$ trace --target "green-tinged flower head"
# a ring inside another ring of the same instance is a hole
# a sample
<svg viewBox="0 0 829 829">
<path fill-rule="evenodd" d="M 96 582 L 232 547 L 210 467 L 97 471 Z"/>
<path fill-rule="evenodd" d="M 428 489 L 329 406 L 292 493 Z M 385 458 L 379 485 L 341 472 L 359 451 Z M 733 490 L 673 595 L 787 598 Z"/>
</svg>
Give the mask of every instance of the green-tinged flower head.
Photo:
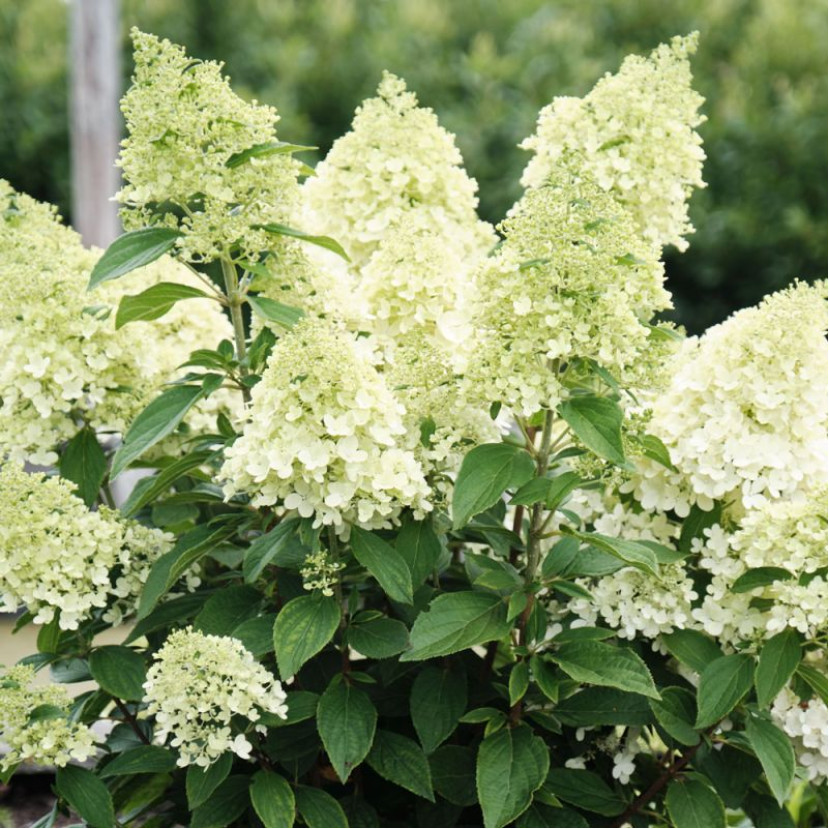
<svg viewBox="0 0 829 829">
<path fill-rule="evenodd" d="M 254 724 L 264 712 L 285 718 L 287 714 L 286 696 L 281 685 L 238 640 L 223 636 L 208 635 L 187 628 L 170 634 L 156 656 L 144 686 L 148 714 L 154 716 L 157 728 L 156 737 L 162 743 L 171 738 L 170 745 L 179 751 L 178 765 L 207 767 L 227 750 L 244 759 L 249 759 L 253 746 L 232 719 L 242 716 Z"/>
<path fill-rule="evenodd" d="M 402 420 L 405 412 L 376 369 L 368 341 L 356 337 L 323 319 L 305 318 L 276 344 L 260 383 L 252 389 L 252 402 L 242 436 L 228 449 L 222 472 L 228 497 L 237 492 L 251 493 L 255 505 L 279 504 L 306 517 L 314 516 L 316 525 L 333 525 L 339 533 L 347 534 L 349 521 L 366 528 L 390 526 L 405 506 L 422 513 L 430 508 L 423 470 L 412 453 L 401 445 L 406 430 Z"/>
<path fill-rule="evenodd" d="M 35 615 L 35 623 L 48 624 L 58 612 L 60 629 L 73 630 L 97 610 L 106 608 L 105 617 L 114 622 L 134 611 L 145 578 L 152 564 L 172 547 L 172 537 L 158 530 L 141 527 L 133 522 L 122 522 L 117 512 L 103 508 L 93 513 L 74 493 L 72 484 L 60 478 L 25 472 L 22 466 L 14 462 L 5 462 L 0 469 L 0 596 L 4 612 L 16 612 L 22 605 Z"/>
<path fill-rule="evenodd" d="M 388 383 L 405 409 L 403 420 L 406 431 L 405 443 L 419 461 L 433 490 L 434 497 L 448 502 L 452 493 L 452 482 L 466 453 L 476 444 L 500 441 L 500 430 L 490 415 L 490 401 L 475 393 L 476 389 L 465 384 L 453 368 L 449 353 L 427 340 L 422 332 L 415 332 L 399 340 L 393 351 L 387 351 L 384 372 Z"/>
<path fill-rule="evenodd" d="M 342 242 L 357 269 L 365 264 L 381 240 L 405 226 L 415 230 L 427 229 L 442 234 L 445 245 L 463 258 L 479 258 L 494 242 L 491 227 L 477 218 L 477 185 L 462 169 L 462 159 L 451 134 L 441 127 L 434 112 L 418 106 L 415 94 L 406 90 L 404 80 L 385 72 L 376 97 L 365 101 L 357 110 L 350 133 L 337 140 L 326 158 L 317 168 L 317 175 L 304 183 L 303 192 L 309 224 Z"/>
<path fill-rule="evenodd" d="M 200 286 L 198 279 L 182 266 L 166 257 L 121 279 L 104 284 L 89 294 L 86 289 L 90 271 L 101 251 L 85 250 L 78 235 L 59 221 L 55 209 L 16 192 L 0 180 L 0 455 L 43 465 L 55 464 L 57 445 L 75 435 L 82 420 L 101 431 L 121 433 L 175 371 L 192 349 L 214 347 L 220 339 L 232 336 L 232 329 L 216 303 L 203 298 L 177 304 L 161 320 L 138 322 L 115 330 L 115 307 L 124 293 L 137 293 L 160 281 Z"/>
<path fill-rule="evenodd" d="M 344 562 L 335 561 L 326 550 L 319 550 L 318 552 L 309 554 L 306 558 L 300 572 L 303 579 L 303 588 L 308 591 L 319 590 L 326 596 L 334 596 L 334 588 L 338 583 L 340 578 L 339 573 L 345 566 Z"/>
<path fill-rule="evenodd" d="M 528 187 L 541 187 L 564 153 L 577 151 L 583 154 L 585 169 L 595 178 L 601 188 L 609 192 L 632 212 L 640 232 L 652 243 L 664 246 L 670 243 L 683 251 L 688 245 L 683 236 L 694 231 L 688 219 L 687 202 L 694 188 L 705 186 L 701 176 L 704 155 L 701 138 L 695 130 L 705 119 L 698 111 L 704 99 L 694 91 L 688 57 L 697 50 L 697 34 L 676 38 L 654 50 L 649 57 L 627 56 L 617 74 L 607 74 L 585 98 L 559 97 L 540 112 L 536 133 L 520 146 L 535 153 L 524 173 L 521 183 Z"/>
<path fill-rule="evenodd" d="M 191 60 L 179 46 L 133 29 L 135 68 L 133 84 L 121 102 L 128 130 L 119 161 L 127 183 L 119 194 L 125 226 L 132 229 L 161 223 L 180 230 L 179 253 L 191 261 L 208 261 L 231 249 L 241 257 L 251 257 L 273 246 L 273 236 L 255 226 L 271 223 L 290 224 L 299 193 L 297 181 L 300 165 L 287 153 L 260 154 L 235 165 L 233 156 L 276 140 L 277 112 L 271 107 L 245 102 L 232 91 L 220 63 Z"/>
<path fill-rule="evenodd" d="M 478 280 L 474 322 L 477 338 L 468 379 L 486 388 L 491 400 L 499 400 L 523 415 L 530 415 L 542 408 L 554 409 L 564 394 L 560 376 L 551 368 L 557 364 L 574 367 L 577 360 L 594 360 L 624 385 L 648 385 L 655 348 L 661 356 L 663 348 L 654 338 L 649 321 L 655 312 L 670 307 L 670 297 L 663 285 L 664 274 L 657 247 L 642 240 L 628 212 L 584 173 L 578 157 L 570 157 L 553 171 L 545 184 L 528 190 L 500 227 L 506 238 L 497 255 L 483 263 Z"/>
<path fill-rule="evenodd" d="M 650 460 L 641 460 L 634 491 L 646 509 L 659 508 L 686 515 L 694 502 L 709 510 L 714 500 L 730 500 L 738 511 L 756 507 L 767 499 L 796 498 L 815 480 L 826 480 L 827 382 L 829 359 L 826 337 L 827 283 L 797 283 L 766 298 L 757 307 L 741 310 L 725 322 L 708 330 L 702 337 L 687 340 L 673 363 L 673 379 L 667 391 L 654 399 L 650 429 L 668 448 L 676 473 Z"/>
<path fill-rule="evenodd" d="M 0 734 L 6 746 L 0 765 L 0 770 L 5 771 L 24 761 L 44 766 L 64 767 L 72 761 L 83 762 L 96 755 L 95 736 L 87 726 L 70 720 L 70 710 L 73 701 L 64 685 L 34 685 L 35 671 L 29 666 L 17 665 L 9 668 L 0 667 Z"/>
<path fill-rule="evenodd" d="M 790 627 L 809 638 L 826 637 L 828 592 L 826 576 L 827 556 L 826 537 L 827 515 L 827 488 L 824 477 L 822 483 L 810 483 L 797 501 L 770 500 L 747 512 L 734 532 L 717 525 L 705 531 L 705 538 L 695 542 L 695 552 L 700 553 L 699 566 L 711 574 L 704 601 L 693 613 L 697 622 L 705 631 L 732 646 L 744 640 L 760 640 L 769 638 Z M 735 581 L 747 572 L 759 568 L 781 568 L 789 574 L 749 591 L 734 592 Z"/>
<path fill-rule="evenodd" d="M 359 303 L 359 314 L 354 321 L 357 327 L 371 331 L 382 344 L 393 347 L 396 342 L 415 332 L 425 340 L 462 362 L 470 334 L 469 303 L 473 284 L 469 270 L 469 263 L 455 253 L 438 232 L 415 228 L 404 226 L 378 243 L 375 251 L 361 270 L 355 284 L 355 304 Z"/>
</svg>

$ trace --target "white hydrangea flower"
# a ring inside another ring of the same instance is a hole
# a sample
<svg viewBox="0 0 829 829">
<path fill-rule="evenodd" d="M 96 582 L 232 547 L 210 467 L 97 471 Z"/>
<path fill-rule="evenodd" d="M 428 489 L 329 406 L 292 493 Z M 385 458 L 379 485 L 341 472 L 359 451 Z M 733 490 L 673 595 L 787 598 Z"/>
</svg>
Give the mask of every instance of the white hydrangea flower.
<svg viewBox="0 0 829 829">
<path fill-rule="evenodd" d="M 5 669 L 0 665 L 0 730 L 6 749 L 0 761 L 0 771 L 5 772 L 19 763 L 26 762 L 47 766 L 64 767 L 71 761 L 83 762 L 95 756 L 97 750 L 94 733 L 87 727 L 69 719 L 72 700 L 66 688 L 60 685 L 34 685 L 35 673 L 33 667 L 20 665 Z M 42 706 L 49 706 L 55 709 L 47 716 L 31 718 L 34 711 Z"/>
<path fill-rule="evenodd" d="M 400 444 L 407 431 L 403 422 L 405 411 L 376 369 L 365 341 L 322 319 L 305 318 L 276 344 L 260 383 L 253 388 L 252 401 L 242 436 L 226 451 L 222 472 L 227 497 L 239 492 L 250 493 L 256 506 L 280 503 L 288 510 L 297 510 L 302 517 L 315 516 L 315 525 L 332 525 L 339 534 L 347 535 L 349 521 L 369 529 L 390 526 L 404 507 L 412 507 L 419 516 L 431 509 L 428 489 L 421 466 L 412 452 Z"/>
<path fill-rule="evenodd" d="M 274 247 L 274 236 L 259 227 L 271 223 L 290 225 L 300 197 L 297 177 L 302 166 L 288 154 L 260 154 L 236 165 L 227 163 L 233 156 L 260 145 L 276 141 L 277 112 L 271 107 L 245 102 L 233 93 L 220 63 L 191 60 L 182 47 L 132 29 L 136 63 L 133 85 L 121 101 L 128 131 L 118 163 L 122 167 L 126 183 L 118 196 L 127 230 L 160 224 L 178 229 L 182 235 L 177 244 L 180 254 L 191 261 L 210 261 L 234 248 L 244 258 L 255 258 L 260 251 Z M 162 204 L 178 209 L 162 212 Z"/>
<path fill-rule="evenodd" d="M 696 541 L 693 550 L 699 554 L 699 566 L 713 575 L 702 604 L 692 612 L 697 623 L 710 634 L 731 645 L 741 642 L 768 638 L 789 627 L 810 637 L 825 633 L 827 626 L 827 580 L 821 573 L 827 565 L 826 532 L 826 486 L 818 485 L 807 492 L 804 500 L 793 502 L 780 501 L 768 502 L 746 514 L 737 530 L 730 533 L 718 524 L 704 531 L 705 539 Z M 734 593 L 732 588 L 736 580 L 750 570 L 761 567 L 783 568 L 791 573 L 791 579 L 781 579 L 746 592 Z M 758 606 L 757 599 L 770 600 L 771 604 Z"/>
<path fill-rule="evenodd" d="M 302 189 L 307 225 L 338 240 L 347 250 L 355 268 L 360 269 L 376 250 L 379 243 L 399 230 L 415 233 L 423 230 L 441 232 L 448 256 L 464 260 L 480 257 L 495 241 L 492 228 L 477 218 L 477 185 L 462 169 L 462 159 L 451 134 L 441 127 L 433 110 L 417 106 L 417 97 L 406 89 L 405 81 L 385 72 L 376 97 L 363 102 L 356 112 L 351 131 L 336 141 L 325 160 L 316 167 L 316 175 L 305 182 Z"/>
<path fill-rule="evenodd" d="M 227 750 L 243 759 L 249 758 L 252 746 L 243 732 L 234 733 L 232 718 L 238 714 L 256 724 L 263 711 L 283 718 L 287 716 L 286 695 L 281 685 L 238 640 L 228 637 L 203 634 L 188 627 L 170 634 L 156 655 L 144 685 L 148 714 L 154 716 L 157 727 L 156 738 L 162 745 L 170 738 L 170 745 L 179 751 L 178 765 L 207 767 Z"/>
<path fill-rule="evenodd" d="M 593 594 L 594 600 L 578 599 L 570 601 L 568 608 L 587 623 L 594 624 L 601 618 L 604 623 L 615 629 L 620 637 L 632 640 L 641 635 L 653 641 L 661 634 L 693 625 L 692 608 L 698 596 L 692 579 L 681 562 L 661 566 L 658 577 L 631 567 L 625 567 L 611 574 L 593 580 L 585 579 L 579 582 Z M 669 549 L 675 549 L 680 527 L 670 521 L 665 514 L 637 511 L 610 493 L 579 491 L 568 504 L 587 523 L 591 524 L 594 530 L 608 536 L 631 540 L 656 542 Z"/>
<path fill-rule="evenodd" d="M 806 769 L 809 780 L 818 784 L 824 781 L 829 773 L 829 710 L 821 699 L 815 698 L 802 702 L 791 689 L 785 687 L 775 699 L 771 709 L 772 719 L 792 740 L 799 765 Z"/>
<path fill-rule="evenodd" d="M 670 307 L 670 296 L 663 287 L 664 273 L 657 248 L 642 240 L 625 209 L 588 178 L 577 173 L 578 160 L 570 157 L 543 186 L 528 190 L 500 227 L 507 238 L 496 256 L 483 263 L 477 281 L 477 300 L 473 319 L 477 338 L 469 371 L 470 381 L 481 386 L 492 400 L 499 400 L 526 417 L 543 408 L 555 409 L 563 394 L 560 379 L 550 366 L 558 360 L 572 367 L 579 359 L 596 361 L 624 384 L 638 384 L 651 370 L 649 353 L 655 348 L 649 321 L 656 311 Z"/>
<path fill-rule="evenodd" d="M 709 510 L 715 500 L 734 501 L 738 508 L 751 509 L 770 499 L 799 499 L 812 480 L 827 480 L 826 432 L 829 359 L 826 337 L 826 282 L 811 285 L 799 282 L 766 298 L 759 306 L 739 311 L 725 322 L 708 330 L 701 338 L 688 339 L 676 359 L 674 378 L 668 390 L 654 401 L 650 430 L 667 445 L 676 473 L 653 461 L 640 461 L 638 478 L 630 486 L 646 509 L 674 510 L 683 517 L 694 503 Z"/>
<path fill-rule="evenodd" d="M 694 230 L 688 219 L 687 202 L 694 188 L 705 187 L 701 176 L 703 159 L 702 140 L 694 129 L 706 120 L 698 111 L 704 99 L 692 89 L 688 56 L 697 51 L 697 33 L 686 37 L 676 37 L 654 50 L 649 57 L 627 56 L 617 74 L 606 74 L 584 98 L 558 97 L 539 113 L 537 132 L 520 146 L 535 153 L 526 168 L 521 181 L 525 187 L 541 187 L 568 150 L 583 153 L 586 168 L 602 188 L 633 212 L 639 231 L 651 242 L 661 246 L 672 244 L 682 251 L 689 245 L 683 237 Z"/>
<path fill-rule="evenodd" d="M 148 570 L 154 561 L 172 547 L 172 537 L 158 530 L 122 523 L 115 512 L 104 508 L 92 513 L 73 492 L 73 486 L 62 478 L 26 473 L 18 463 L 6 462 L 0 468 L 0 605 L 5 612 L 14 612 L 22 605 L 35 614 L 35 624 L 47 624 L 59 612 L 59 627 L 65 630 L 74 630 L 98 608 L 106 608 L 114 598 L 116 606 L 108 612 L 118 619 L 133 610 Z"/>
<path fill-rule="evenodd" d="M 220 339 L 232 336 L 232 329 L 217 303 L 207 299 L 194 299 L 178 304 L 160 320 L 133 323 L 115 330 L 115 307 L 124 293 L 137 293 L 162 280 L 200 286 L 199 280 L 183 267 L 166 257 L 121 279 L 103 284 L 91 294 L 86 291 L 90 271 L 100 251 L 86 251 L 76 233 L 60 223 L 54 208 L 15 192 L 0 180 L 0 341 L 0 455 L 45 466 L 57 463 L 57 446 L 75 435 L 83 421 L 100 432 L 121 433 L 194 349 L 214 347 Z M 220 393 L 201 404 L 187 420 L 193 428 L 213 427 L 204 420 L 219 406 L 227 408 L 234 404 Z"/>
<path fill-rule="evenodd" d="M 376 249 L 355 279 L 354 285 L 360 300 L 360 317 L 352 322 L 352 327 L 370 331 L 387 348 L 414 332 L 436 347 L 444 350 L 446 358 L 462 366 L 471 333 L 469 304 L 474 286 L 470 265 L 476 261 L 461 256 L 448 245 L 444 234 L 430 229 L 414 229 L 405 224 L 379 242 Z"/>
</svg>

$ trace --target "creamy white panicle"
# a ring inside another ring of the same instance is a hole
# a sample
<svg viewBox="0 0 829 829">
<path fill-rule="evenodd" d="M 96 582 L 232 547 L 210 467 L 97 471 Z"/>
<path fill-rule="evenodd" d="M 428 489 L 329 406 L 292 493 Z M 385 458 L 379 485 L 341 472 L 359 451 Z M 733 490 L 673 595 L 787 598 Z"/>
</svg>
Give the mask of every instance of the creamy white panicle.
<svg viewBox="0 0 829 829">
<path fill-rule="evenodd" d="M 463 258 L 480 257 L 495 241 L 491 227 L 477 218 L 477 185 L 462 168 L 462 158 L 452 135 L 440 126 L 434 111 L 418 106 L 415 94 L 407 91 L 405 81 L 385 72 L 376 97 L 363 102 L 356 112 L 351 131 L 336 141 L 325 160 L 317 166 L 316 176 L 307 180 L 302 188 L 307 221 L 315 230 L 336 238 L 347 250 L 355 268 L 363 267 L 380 242 L 399 229 L 441 231 L 446 250 Z"/>
<path fill-rule="evenodd" d="M 501 401 L 527 417 L 542 408 L 555 409 L 565 393 L 554 364 L 561 362 L 573 368 L 579 359 L 596 361 L 624 384 L 640 384 L 651 369 L 651 353 L 655 348 L 649 321 L 655 312 L 670 307 L 670 296 L 663 287 L 664 273 L 657 247 L 642 240 L 629 214 L 585 172 L 581 157 L 570 155 L 550 175 L 543 185 L 528 190 L 500 227 L 506 238 L 496 256 L 483 262 L 477 281 L 477 299 L 473 320 L 476 335 L 469 373 L 470 381 L 481 386 L 493 401 Z"/>
<path fill-rule="evenodd" d="M 687 202 L 694 188 L 705 187 L 701 174 L 703 160 L 702 139 L 694 129 L 706 120 L 698 111 L 704 100 L 693 88 L 688 56 L 697 50 L 697 34 L 676 38 L 654 50 L 649 57 L 627 56 L 617 74 L 606 74 L 584 98 L 558 97 L 540 112 L 536 133 L 520 146 L 535 153 L 525 169 L 521 183 L 528 188 L 541 186 L 569 150 L 583 153 L 586 167 L 598 184 L 632 212 L 639 230 L 650 242 L 661 246 L 672 244 L 682 251 L 689 245 L 683 237 L 694 230 L 688 219 Z"/>
<path fill-rule="evenodd" d="M 64 685 L 34 685 L 35 671 L 31 666 L 18 665 L 8 668 L 0 667 L 0 734 L 6 747 L 0 762 L 0 769 L 4 772 L 23 762 L 47 766 L 64 767 L 72 761 L 83 762 L 96 755 L 95 735 L 87 726 L 70 720 L 70 710 L 73 701 Z"/>
<path fill-rule="evenodd" d="M 121 521 L 117 513 L 105 508 L 93 513 L 73 491 L 73 485 L 59 477 L 27 472 L 16 462 L 5 462 L 0 469 L 0 610 L 13 613 L 22 605 L 35 614 L 34 623 L 47 624 L 59 613 L 59 627 L 65 630 L 73 630 L 97 609 L 108 608 L 108 619 L 116 621 L 134 610 L 146 574 L 153 563 L 172 547 L 172 536 L 131 522 Z"/>
<path fill-rule="evenodd" d="M 287 716 L 286 695 L 281 685 L 238 640 L 228 637 L 203 634 L 188 627 L 170 634 L 156 655 L 144 685 L 147 713 L 155 719 L 157 740 L 162 744 L 168 741 L 179 752 L 178 765 L 207 767 L 227 750 L 247 760 L 253 747 L 245 735 L 232 724 L 232 717 L 240 716 L 255 724 L 264 712 L 283 718 Z"/>
<path fill-rule="evenodd" d="M 183 48 L 133 28 L 135 68 L 133 84 L 121 101 L 128 131 L 118 163 L 122 167 L 126 184 L 119 194 L 125 226 L 130 230 L 159 224 L 180 230 L 179 254 L 192 261 L 209 261 L 232 249 L 240 256 L 251 257 L 274 246 L 274 236 L 258 227 L 270 223 L 290 225 L 300 196 L 297 180 L 301 165 L 288 154 L 273 152 L 239 160 L 239 154 L 276 140 L 277 112 L 271 107 L 245 102 L 233 92 L 219 62 L 190 60 Z"/>
<path fill-rule="evenodd" d="M 103 432 L 121 433 L 161 387 L 175 376 L 177 368 L 195 348 L 215 347 L 218 340 L 232 336 L 232 329 L 217 303 L 207 299 L 193 299 L 177 304 L 159 320 L 133 323 L 115 330 L 115 307 L 124 293 L 136 294 L 161 281 L 200 286 L 201 282 L 184 267 L 165 257 L 118 280 L 105 283 L 89 294 L 86 289 L 90 272 L 101 251 L 85 250 L 78 235 L 60 222 L 54 208 L 13 191 L 6 182 L 0 181 L 0 412 L 0 455 L 45 466 L 56 463 L 58 445 L 76 434 L 82 421 Z M 233 402 L 219 396 L 203 402 L 188 420 L 194 428 L 207 427 L 206 416 L 218 406 L 230 406 Z"/>
<path fill-rule="evenodd" d="M 406 431 L 403 421 L 405 411 L 376 369 L 369 343 L 325 320 L 309 318 L 300 322 L 276 344 L 260 383 L 253 388 L 252 401 L 242 435 L 225 453 L 226 460 L 221 472 L 227 497 L 239 492 L 251 493 L 254 505 L 278 504 L 305 517 L 314 516 L 316 525 L 332 525 L 340 534 L 347 534 L 349 521 L 367 529 L 390 526 L 404 507 L 411 507 L 420 515 L 431 509 L 428 487 L 421 466 L 411 451 L 400 445 Z"/>
<path fill-rule="evenodd" d="M 798 764 L 806 769 L 809 780 L 819 784 L 824 781 L 829 773 L 829 710 L 824 702 L 817 697 L 802 701 L 790 688 L 784 688 L 776 698 L 771 709 L 772 719 L 792 740 Z"/>
<path fill-rule="evenodd" d="M 713 575 L 702 604 L 692 612 L 697 624 L 710 634 L 732 646 L 740 642 L 769 638 L 787 628 L 792 628 L 810 638 L 826 634 L 828 593 L 825 572 L 827 564 L 826 530 L 827 522 L 827 489 L 825 483 L 811 486 L 802 501 L 768 501 L 745 515 L 738 529 L 730 533 L 717 524 L 705 531 L 704 542 L 697 542 L 693 549 L 699 553 L 699 566 Z M 745 592 L 734 593 L 733 584 L 749 570 L 766 567 L 781 568 L 790 575 Z"/>
<path fill-rule="evenodd" d="M 650 429 L 668 448 L 676 473 L 647 458 L 639 462 L 639 477 L 630 485 L 645 509 L 674 510 L 683 517 L 694 503 L 708 510 L 716 499 L 734 502 L 737 510 L 756 508 L 768 499 L 801 497 L 812 481 L 827 479 L 826 435 L 829 352 L 826 339 L 827 289 L 825 281 L 811 286 L 800 282 L 766 298 L 758 306 L 740 311 L 725 322 L 709 329 L 702 337 L 688 339 L 675 360 L 671 386 L 654 400 Z"/>
</svg>

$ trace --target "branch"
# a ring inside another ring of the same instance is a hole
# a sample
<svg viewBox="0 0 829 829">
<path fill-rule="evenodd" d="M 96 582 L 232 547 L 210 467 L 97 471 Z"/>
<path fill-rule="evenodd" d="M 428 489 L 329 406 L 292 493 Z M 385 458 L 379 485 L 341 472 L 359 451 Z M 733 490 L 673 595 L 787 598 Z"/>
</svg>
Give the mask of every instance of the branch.
<svg viewBox="0 0 829 829">
<path fill-rule="evenodd" d="M 687 749 L 674 763 L 641 794 L 635 799 L 612 826 L 619 827 L 626 823 L 644 807 L 659 792 L 689 764 L 705 741 L 701 739 L 697 744 Z M 712 726 L 704 732 L 705 737 L 710 735 L 716 726 Z"/>
<path fill-rule="evenodd" d="M 149 739 L 140 728 L 136 717 L 128 708 L 124 702 L 118 698 L 113 696 L 114 703 L 121 713 L 125 721 L 132 729 L 138 738 L 146 745 L 151 744 Z"/>
</svg>

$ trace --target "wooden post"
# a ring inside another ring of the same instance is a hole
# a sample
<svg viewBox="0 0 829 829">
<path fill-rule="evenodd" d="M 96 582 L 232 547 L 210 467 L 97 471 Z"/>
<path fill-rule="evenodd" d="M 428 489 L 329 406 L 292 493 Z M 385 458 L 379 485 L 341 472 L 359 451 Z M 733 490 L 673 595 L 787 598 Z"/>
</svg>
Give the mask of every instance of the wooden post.
<svg viewBox="0 0 829 829">
<path fill-rule="evenodd" d="M 120 232 L 117 206 L 111 199 L 120 187 L 120 171 L 113 165 L 117 156 L 121 127 L 118 105 L 121 91 L 119 0 L 71 0 L 70 75 L 72 210 L 73 225 L 80 232 L 85 244 L 106 247 Z"/>
</svg>

